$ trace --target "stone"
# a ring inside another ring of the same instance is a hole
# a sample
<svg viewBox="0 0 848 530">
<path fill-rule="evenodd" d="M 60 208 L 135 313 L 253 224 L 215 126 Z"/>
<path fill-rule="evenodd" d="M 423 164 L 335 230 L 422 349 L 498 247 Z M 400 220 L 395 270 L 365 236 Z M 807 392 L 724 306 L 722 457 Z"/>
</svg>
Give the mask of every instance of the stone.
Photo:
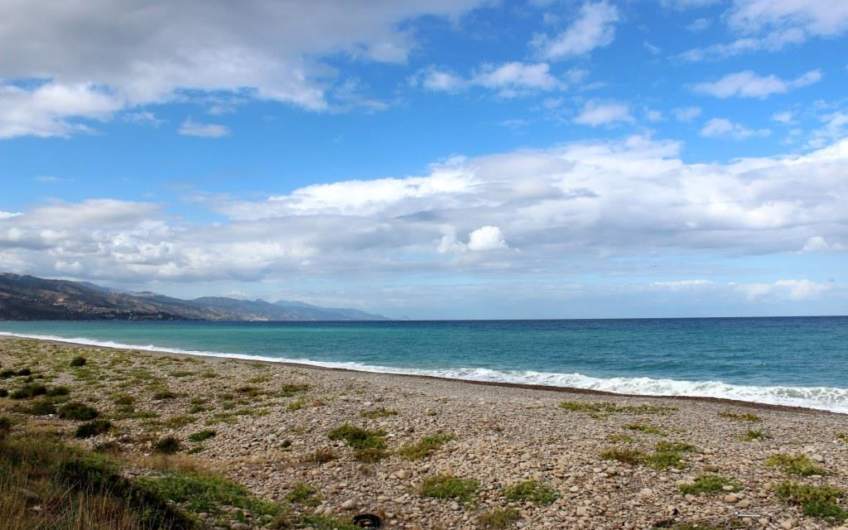
<svg viewBox="0 0 848 530">
<path fill-rule="evenodd" d="M 346 510 L 356 508 L 357 504 L 356 500 L 352 499 L 350 499 L 345 501 L 341 504 L 341 508 Z"/>
</svg>

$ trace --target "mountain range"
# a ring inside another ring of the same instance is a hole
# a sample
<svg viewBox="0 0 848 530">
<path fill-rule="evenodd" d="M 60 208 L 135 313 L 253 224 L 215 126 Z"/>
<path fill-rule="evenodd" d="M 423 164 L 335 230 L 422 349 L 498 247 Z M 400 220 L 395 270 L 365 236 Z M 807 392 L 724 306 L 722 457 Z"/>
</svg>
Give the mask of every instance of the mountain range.
<svg viewBox="0 0 848 530">
<path fill-rule="evenodd" d="M 326 308 L 299 302 L 287 301 L 268 302 L 263 300 L 245 300 L 222 297 L 205 297 L 189 300 L 185 300 L 147 292 L 133 293 L 110 289 L 90 283 L 40 278 L 34 276 L 0 273 L 0 320 L 196 320 L 219 321 L 336 321 L 389 320 L 383 316 L 345 308 Z"/>
</svg>

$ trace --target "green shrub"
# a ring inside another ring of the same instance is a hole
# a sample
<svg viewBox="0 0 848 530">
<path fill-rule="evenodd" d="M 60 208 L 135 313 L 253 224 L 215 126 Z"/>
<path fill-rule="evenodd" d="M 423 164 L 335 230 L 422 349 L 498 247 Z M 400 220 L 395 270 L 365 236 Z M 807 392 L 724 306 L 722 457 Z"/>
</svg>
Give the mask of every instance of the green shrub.
<svg viewBox="0 0 848 530">
<path fill-rule="evenodd" d="M 769 438 L 768 434 L 764 430 L 760 429 L 748 429 L 744 435 L 743 438 L 748 441 L 752 441 L 763 440 Z"/>
<path fill-rule="evenodd" d="M 680 469 L 684 467 L 683 458 L 683 453 L 690 452 L 695 450 L 694 446 L 685 443 L 671 442 L 659 442 L 656 446 L 655 451 L 645 458 L 645 464 L 658 470 L 664 470 L 672 467 Z"/>
<path fill-rule="evenodd" d="M 355 449 L 384 449 L 386 445 L 384 439 L 385 431 L 373 431 L 353 426 L 346 423 L 334 429 L 327 434 L 330 440 L 341 440 L 346 441 L 347 445 Z"/>
<path fill-rule="evenodd" d="M 50 399 L 43 399 L 32 402 L 31 406 L 24 410 L 25 412 L 32 415 L 41 416 L 56 414 L 57 410 L 55 405 Z"/>
<path fill-rule="evenodd" d="M 98 416 L 98 411 L 94 408 L 81 402 L 69 402 L 62 406 L 58 411 L 59 417 L 63 419 L 85 421 L 92 420 Z"/>
<path fill-rule="evenodd" d="M 712 494 L 719 493 L 723 491 L 738 491 L 741 487 L 736 481 L 714 474 L 705 474 L 697 477 L 693 483 L 681 485 L 679 489 L 681 493 L 697 495 L 704 494 Z"/>
<path fill-rule="evenodd" d="M 282 397 L 291 397 L 296 394 L 305 392 L 310 389 L 310 385 L 306 384 L 299 384 L 290 383 L 284 384 L 280 387 L 279 395 Z"/>
<path fill-rule="evenodd" d="M 385 458 L 389 455 L 385 449 L 370 447 L 368 448 L 356 449 L 354 453 L 354 457 L 357 461 L 365 463 L 375 463 Z"/>
<path fill-rule="evenodd" d="M 612 460 L 631 465 L 637 465 L 644 462 L 646 455 L 641 451 L 635 449 L 625 448 L 610 448 L 601 453 L 601 458 L 608 460 Z"/>
<path fill-rule="evenodd" d="M 8 390 L 4 388 L 0 388 L 0 398 L 3 398 L 8 397 L 9 394 Z"/>
<path fill-rule="evenodd" d="M 402 457 L 408 460 L 415 460 L 422 459 L 431 455 L 449 441 L 455 439 L 454 435 L 447 433 L 436 433 L 436 434 L 423 437 L 419 442 L 401 447 L 398 452 Z"/>
<path fill-rule="evenodd" d="M 109 421 L 100 419 L 102 420 L 96 420 L 81 424 L 77 429 L 75 433 L 76 438 L 84 439 L 100 435 L 111 430 L 112 425 Z"/>
<path fill-rule="evenodd" d="M 336 459 L 337 457 L 334 451 L 330 448 L 318 448 L 304 458 L 304 461 L 309 463 L 322 464 L 329 462 Z"/>
<path fill-rule="evenodd" d="M 661 436 L 664 436 L 665 434 L 662 430 L 654 426 L 647 424 L 637 423 L 625 424 L 625 428 L 629 430 L 634 431 Z"/>
<path fill-rule="evenodd" d="M 312 514 L 314 515 L 306 515 L 301 518 L 298 523 L 298 528 L 310 528 L 314 530 L 360 530 L 361 527 L 349 522 L 343 521 L 337 518 L 330 516 L 318 515 Z"/>
<path fill-rule="evenodd" d="M 15 376 L 16 374 L 17 373 L 13 370 L 9 369 L 5 369 L 1 371 L 0 372 L 0 379 L 7 379 Z"/>
<path fill-rule="evenodd" d="M 761 418 L 755 414 L 749 413 L 738 413 L 730 411 L 723 411 L 719 412 L 719 416 L 736 421 L 756 422 L 760 422 Z"/>
<path fill-rule="evenodd" d="M 23 368 L 18 371 L 15 375 L 20 376 L 28 376 L 32 375 L 32 371 L 28 368 Z"/>
<path fill-rule="evenodd" d="M 172 436 L 166 436 L 157 441 L 154 445 L 153 448 L 155 452 L 163 454 L 173 454 L 177 452 L 181 449 L 181 443 L 176 437 Z"/>
<path fill-rule="evenodd" d="M 29 399 L 38 396 L 47 394 L 47 387 L 42 384 L 29 383 L 11 393 L 11 398 L 16 400 Z"/>
<path fill-rule="evenodd" d="M 88 360 L 84 357 L 80 356 L 75 356 L 70 362 L 70 366 L 73 367 L 81 367 L 86 365 L 87 361 Z"/>
<path fill-rule="evenodd" d="M 498 508 L 480 514 L 477 519 L 478 527 L 483 530 L 503 530 L 511 528 L 520 520 L 520 515 L 517 509 L 511 508 Z"/>
<path fill-rule="evenodd" d="M 504 494 L 507 499 L 512 502 L 530 502 L 536 504 L 548 505 L 555 501 L 559 495 L 554 489 L 536 480 L 525 480 L 525 481 L 514 484 L 505 489 Z"/>
<path fill-rule="evenodd" d="M 823 475 L 828 474 L 826 470 L 818 466 L 808 457 L 800 454 L 794 455 L 779 453 L 771 456 L 766 460 L 766 464 L 772 467 L 776 467 L 788 474 L 802 476 Z"/>
<path fill-rule="evenodd" d="M 317 506 L 320 502 L 318 496 L 318 490 L 313 486 L 300 482 L 299 482 L 294 485 L 292 490 L 285 497 L 288 502 L 295 504 L 300 504 L 306 506 Z"/>
<path fill-rule="evenodd" d="M 192 442 L 198 443 L 207 440 L 216 436 L 216 431 L 205 429 L 207 430 L 202 430 L 189 435 L 188 440 Z"/>
<path fill-rule="evenodd" d="M 423 496 L 440 499 L 451 499 L 464 503 L 468 503 L 474 499 L 479 488 L 479 481 L 472 479 L 463 479 L 447 474 L 439 474 L 427 478 L 422 482 L 420 491 Z"/>
<path fill-rule="evenodd" d="M 360 412 L 360 416 L 370 419 L 384 418 L 387 417 L 395 416 L 399 413 L 397 411 L 383 407 L 381 407 L 374 409 Z"/>
<path fill-rule="evenodd" d="M 56 387 L 49 388 L 46 395 L 50 397 L 57 397 L 66 396 L 70 394 L 70 389 L 64 386 L 58 386 Z"/>
<path fill-rule="evenodd" d="M 153 400 L 168 400 L 176 398 L 176 394 L 167 390 L 159 391 L 153 394 Z"/>
<path fill-rule="evenodd" d="M 805 515 L 831 520 L 837 522 L 848 520 L 848 512 L 837 503 L 845 495 L 844 491 L 830 486 L 816 486 L 787 481 L 779 485 L 776 489 L 777 495 L 786 502 L 801 507 Z"/>
</svg>

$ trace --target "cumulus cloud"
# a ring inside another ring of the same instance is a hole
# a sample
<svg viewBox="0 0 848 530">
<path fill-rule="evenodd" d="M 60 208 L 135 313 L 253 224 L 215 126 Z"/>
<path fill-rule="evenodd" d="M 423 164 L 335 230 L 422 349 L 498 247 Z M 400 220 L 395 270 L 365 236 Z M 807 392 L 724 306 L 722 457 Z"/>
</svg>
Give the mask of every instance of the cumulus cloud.
<svg viewBox="0 0 848 530">
<path fill-rule="evenodd" d="M 569 70 L 561 80 L 552 73 L 547 63 L 506 62 L 498 65 L 485 63 L 466 78 L 450 71 L 431 66 L 419 72 L 409 80 L 415 86 L 420 86 L 428 90 L 440 92 L 456 92 L 474 87 L 479 87 L 495 91 L 500 97 L 512 97 L 546 91 L 564 89 L 573 83 L 579 82 L 583 77 L 583 71 Z"/>
<path fill-rule="evenodd" d="M 607 102 L 593 100 L 587 102 L 575 118 L 573 122 L 583 125 L 593 126 L 593 127 L 633 121 L 629 105 L 624 103 L 611 101 Z"/>
<path fill-rule="evenodd" d="M 402 63 L 416 43 L 413 34 L 403 28 L 404 22 L 426 15 L 455 19 L 477 6 L 480 0 L 394 0 L 352 4 L 335 0 L 324 0 L 304 3 L 292 0 L 258 0 L 247 5 L 218 0 L 208 1 L 165 2 L 154 6 L 139 0 L 124 2 L 107 0 L 64 4 L 0 2 L 0 49 L 16 50 L 0 56 L 0 137 L 24 136 L 64 136 L 86 130 L 86 120 L 109 119 L 117 110 L 170 101 L 196 93 L 226 93 L 287 103 L 315 111 L 333 107 L 336 89 L 344 83 L 324 59 L 342 54 L 351 60 Z"/>
<path fill-rule="evenodd" d="M 577 16 L 565 30 L 558 34 L 552 36 L 546 35 L 537 35 L 534 39 L 532 44 L 537 50 L 540 56 L 547 60 L 559 60 L 586 54 L 597 48 L 608 46 L 613 42 L 615 35 L 615 27 L 620 18 L 617 8 L 613 5 L 605 1 L 584 3 L 581 7 Z"/>
<path fill-rule="evenodd" d="M 848 139 L 805 154 L 741 159 L 723 164 L 689 164 L 679 158 L 680 144 L 636 136 L 614 141 L 579 142 L 541 150 L 521 150 L 471 158 L 453 158 L 435 163 L 424 174 L 371 180 L 348 180 L 309 186 L 258 200 L 213 195 L 196 197 L 198 204 L 222 214 L 226 220 L 212 224 L 186 223 L 156 204 L 103 199 L 72 203 L 47 203 L 14 216 L 0 215 L 0 268 L 49 275 L 71 275 L 95 280 L 174 281 L 250 280 L 304 276 L 372 274 L 391 275 L 414 271 L 479 270 L 496 269 L 504 273 L 562 274 L 579 261 L 591 269 L 613 266 L 609 256 L 631 257 L 684 253 L 769 254 L 828 249 L 837 252 L 848 244 L 848 183 L 843 175 L 848 158 Z M 791 292 L 788 283 L 773 289 Z"/>
<path fill-rule="evenodd" d="M 724 118 L 713 118 L 706 123 L 700 131 L 701 136 L 711 138 L 729 138 L 737 140 L 742 140 L 757 136 L 762 137 L 769 136 L 771 131 L 767 129 L 762 129 L 754 130 Z"/>
<path fill-rule="evenodd" d="M 793 80 L 785 80 L 773 75 L 761 76 L 752 71 L 744 71 L 727 75 L 716 81 L 696 84 L 693 88 L 697 92 L 719 98 L 739 97 L 754 98 L 765 98 L 774 94 L 783 94 L 791 90 L 811 85 L 821 80 L 822 76 L 820 70 L 811 70 Z"/>
<path fill-rule="evenodd" d="M 182 122 L 178 131 L 180 135 L 210 138 L 220 138 L 230 134 L 229 128 L 221 124 L 197 122 L 190 118 Z"/>
<path fill-rule="evenodd" d="M 758 300 L 769 297 L 787 298 L 795 301 L 800 301 L 818 297 L 830 289 L 830 285 L 822 283 L 818 283 L 807 279 L 782 279 L 771 283 L 759 283 L 741 284 L 735 287 L 740 291 L 750 300 Z"/>
<path fill-rule="evenodd" d="M 676 120 L 682 122 L 690 122 L 700 116 L 702 112 L 702 108 L 695 106 L 691 106 L 689 107 L 682 107 L 674 108 L 672 112 Z"/>
</svg>

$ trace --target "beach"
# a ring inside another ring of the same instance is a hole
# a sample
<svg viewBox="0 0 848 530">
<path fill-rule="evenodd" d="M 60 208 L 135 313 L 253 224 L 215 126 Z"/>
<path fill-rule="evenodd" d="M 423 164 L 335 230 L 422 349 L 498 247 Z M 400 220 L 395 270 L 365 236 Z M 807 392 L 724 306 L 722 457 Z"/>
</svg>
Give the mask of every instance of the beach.
<svg viewBox="0 0 848 530">
<path fill-rule="evenodd" d="M 791 489 L 804 485 L 848 490 L 848 416 L 820 411 L 710 399 L 628 396 L 500 384 L 483 384 L 424 377 L 360 372 L 278 363 L 96 347 L 9 337 L 0 338 L 0 367 L 13 370 L 30 369 L 33 381 L 68 388 L 66 399 L 87 403 L 112 423 L 109 431 L 79 440 L 70 435 L 81 421 L 21 412 L 24 400 L 0 399 L 0 413 L 14 418 L 13 433 L 29 429 L 58 432 L 85 449 L 105 448 L 127 463 L 128 477 L 156 476 L 164 467 L 147 465 L 163 437 L 174 436 L 179 446 L 170 457 L 185 467 L 187 461 L 241 485 L 258 498 L 285 505 L 294 518 L 312 513 L 346 522 L 359 513 L 378 514 L 386 528 L 433 529 L 511 528 L 546 529 L 752 528 L 805 529 L 840 527 L 839 518 L 812 514 Z M 237 521 L 200 512 L 197 520 L 209 528 L 271 528 L 269 516 Z M 20 385 L 15 376 L 0 381 L 0 387 L 11 391 Z M 71 367 L 71 359 L 84 356 L 84 366 Z"/>
</svg>

